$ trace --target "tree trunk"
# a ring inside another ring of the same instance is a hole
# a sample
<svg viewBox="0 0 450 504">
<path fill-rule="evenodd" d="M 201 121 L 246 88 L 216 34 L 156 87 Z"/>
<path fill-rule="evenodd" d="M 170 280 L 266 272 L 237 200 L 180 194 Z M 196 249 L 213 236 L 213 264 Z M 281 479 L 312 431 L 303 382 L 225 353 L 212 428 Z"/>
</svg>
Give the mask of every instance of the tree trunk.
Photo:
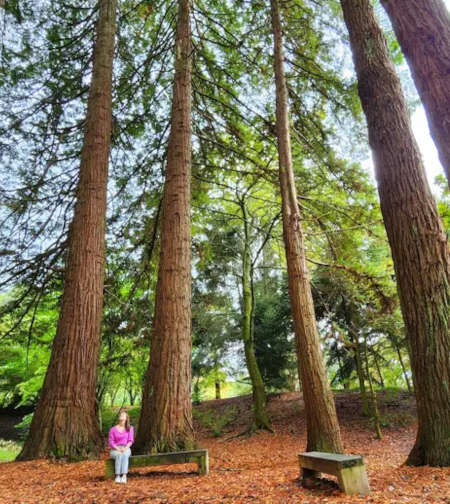
<svg viewBox="0 0 450 504">
<path fill-rule="evenodd" d="M 119 391 L 119 388 L 115 387 L 117 388 L 114 388 L 113 392 L 110 393 L 110 404 L 111 408 L 114 407 L 115 401 L 116 398 Z"/>
<path fill-rule="evenodd" d="M 278 0 L 271 0 L 272 25 L 274 36 L 274 65 L 276 85 L 276 121 L 279 159 L 279 175 L 282 203 L 283 233 L 288 273 L 288 282 L 295 333 L 299 372 L 303 389 L 307 423 L 307 451 L 343 452 L 334 400 L 328 381 L 317 329 L 305 254 L 304 241 L 294 178 L 290 141 L 288 97 L 283 61 L 282 34 Z M 309 475 L 304 472 L 304 477 Z"/>
<path fill-rule="evenodd" d="M 380 368 L 375 350 L 373 350 L 373 356 L 375 365 L 380 383 L 381 388 L 385 390 L 385 386 L 383 377 L 381 372 L 381 368 Z"/>
<path fill-rule="evenodd" d="M 354 346 L 353 348 L 359 384 L 361 398 L 362 404 L 362 412 L 364 416 L 369 416 L 369 407 L 368 403 L 367 392 L 365 384 L 365 375 L 362 363 L 361 349 L 358 334 L 356 330 L 352 329 L 350 332 L 352 340 Z"/>
<path fill-rule="evenodd" d="M 366 373 L 369 385 L 371 403 L 372 417 L 374 424 L 377 439 L 381 440 L 382 436 L 378 406 L 377 404 L 376 393 L 373 386 L 373 381 L 371 377 L 370 370 L 368 355 L 367 344 L 367 338 L 365 335 L 364 348 L 364 352 L 366 369 Z"/>
<path fill-rule="evenodd" d="M 397 353 L 402 370 L 405 381 L 407 386 L 408 392 L 412 393 L 412 388 L 409 380 L 403 360 L 400 350 L 400 347 L 395 343 L 394 342 L 394 347 Z"/>
<path fill-rule="evenodd" d="M 341 0 L 345 20 L 349 30 L 361 101 L 368 122 L 369 140 L 374 156 L 382 213 L 392 253 L 402 311 L 411 350 L 411 360 L 418 412 L 418 433 L 415 445 L 407 460 L 408 465 L 450 465 L 450 345 L 449 332 L 450 278 L 449 249 L 436 206 L 427 183 L 419 150 L 412 134 L 408 111 L 399 80 L 389 56 L 386 43 L 368 0 Z"/>
<path fill-rule="evenodd" d="M 450 16 L 443 0 L 381 0 L 390 18 L 398 40 L 408 63 L 419 94 L 425 108 L 431 133 L 435 143 L 450 186 Z"/>
<path fill-rule="evenodd" d="M 244 227 L 244 248 L 242 260 L 242 283 L 243 297 L 242 330 L 246 363 L 252 385 L 253 405 L 253 417 L 250 431 L 253 432 L 259 429 L 266 429 L 271 431 L 270 421 L 266 411 L 266 396 L 264 384 L 255 354 L 254 341 L 254 304 L 253 281 L 253 269 L 251 260 L 248 225 L 244 203 L 242 200 L 240 204 L 243 217 Z"/>
<path fill-rule="evenodd" d="M 190 188 L 191 156 L 191 40 L 189 0 L 179 0 L 175 50 L 175 70 L 171 119 L 171 126 L 167 156 L 166 176 L 163 199 L 160 256 L 150 357 L 143 393 L 141 413 L 135 448 L 141 452 L 156 451 L 170 451 L 193 448 L 194 436 L 190 393 L 191 383 L 191 316 L 190 297 L 191 291 Z"/>
<path fill-rule="evenodd" d="M 217 399 L 221 399 L 221 385 L 219 380 L 216 380 L 215 383 L 215 398 Z"/>
<path fill-rule="evenodd" d="M 80 173 L 74 215 L 69 232 L 68 251 L 61 308 L 50 361 L 38 405 L 34 414 L 29 436 L 18 458 L 22 460 L 48 456 L 62 457 L 72 460 L 98 456 L 104 446 L 96 415 L 96 392 L 103 296 L 105 245 L 106 198 L 112 115 L 111 106 L 112 73 L 116 22 L 116 0 L 100 0 L 93 60 L 93 71 L 88 103 L 85 133 L 81 157 Z"/>
</svg>

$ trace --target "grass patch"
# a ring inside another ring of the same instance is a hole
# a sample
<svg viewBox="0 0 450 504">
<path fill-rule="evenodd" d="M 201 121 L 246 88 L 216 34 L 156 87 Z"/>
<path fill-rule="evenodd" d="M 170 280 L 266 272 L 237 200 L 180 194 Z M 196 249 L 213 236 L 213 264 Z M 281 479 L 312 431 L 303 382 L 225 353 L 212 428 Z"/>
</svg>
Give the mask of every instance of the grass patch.
<svg viewBox="0 0 450 504">
<path fill-rule="evenodd" d="M 0 439 L 0 462 L 6 462 L 13 461 L 19 453 L 21 449 L 20 445 L 12 441 Z"/>
</svg>

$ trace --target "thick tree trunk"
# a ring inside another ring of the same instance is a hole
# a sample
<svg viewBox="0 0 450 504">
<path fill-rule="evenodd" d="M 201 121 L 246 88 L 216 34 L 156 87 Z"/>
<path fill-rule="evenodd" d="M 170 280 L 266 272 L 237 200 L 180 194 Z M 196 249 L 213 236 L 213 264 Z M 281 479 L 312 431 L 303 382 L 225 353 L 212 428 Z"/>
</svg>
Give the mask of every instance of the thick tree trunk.
<svg viewBox="0 0 450 504">
<path fill-rule="evenodd" d="M 381 0 L 390 18 L 398 40 L 409 65 L 419 94 L 425 108 L 431 133 L 439 153 L 440 160 L 443 166 L 450 186 L 450 16 L 443 0 Z"/>
<path fill-rule="evenodd" d="M 191 37 L 189 0 L 179 0 L 175 50 L 175 70 L 168 153 L 164 191 L 161 230 L 161 246 L 150 357 L 143 393 L 141 413 L 135 448 L 141 452 L 156 451 L 169 451 L 193 448 L 194 436 L 190 393 L 191 383 L 191 310 L 190 304 L 191 284 L 190 195 L 191 152 Z"/>
<path fill-rule="evenodd" d="M 449 248 L 436 207 L 426 180 L 419 150 L 412 134 L 407 106 L 402 93 L 400 82 L 388 54 L 387 45 L 368 0 L 341 0 L 345 20 L 349 31 L 355 66 L 358 77 L 359 93 L 368 124 L 369 140 L 374 156 L 382 212 L 393 258 L 402 310 L 411 350 L 411 360 L 418 412 L 418 431 L 416 443 L 406 462 L 413 465 L 429 464 L 435 466 L 450 464 L 450 344 L 449 331 L 450 279 Z"/>
<path fill-rule="evenodd" d="M 75 210 L 69 234 L 68 253 L 60 314 L 49 365 L 38 405 L 34 414 L 29 436 L 18 458 L 22 460 L 48 456 L 62 457 L 73 460 L 100 455 L 103 444 L 96 414 L 97 369 L 100 343 L 100 329 L 102 313 L 105 251 L 106 198 L 112 115 L 111 102 L 112 72 L 116 23 L 116 0 L 100 0 L 99 13 L 94 51 L 93 72 L 88 102 L 88 107 Z"/>
<path fill-rule="evenodd" d="M 306 412 L 307 426 L 307 451 L 343 452 L 333 395 L 330 389 L 320 345 L 319 333 L 317 329 L 305 254 L 303 233 L 301 223 L 293 171 L 289 127 L 288 95 L 283 64 L 283 56 L 282 35 L 278 0 L 271 0 L 272 25 L 274 36 L 274 65 L 276 84 L 276 121 L 279 159 L 279 174 L 282 203 L 283 233 L 288 273 L 288 283 L 296 341 L 296 347 Z"/>
<path fill-rule="evenodd" d="M 253 407 L 253 414 L 252 423 L 250 427 L 251 432 L 261 429 L 271 430 L 269 417 L 266 412 L 266 396 L 264 384 L 255 354 L 254 341 L 254 304 L 253 281 L 253 271 L 251 260 L 247 218 L 246 217 L 244 202 L 241 202 L 241 208 L 243 216 L 244 226 L 244 248 L 242 260 L 242 288 L 243 292 L 242 335 L 242 339 L 244 343 L 244 347 L 246 363 L 252 385 Z"/>
</svg>

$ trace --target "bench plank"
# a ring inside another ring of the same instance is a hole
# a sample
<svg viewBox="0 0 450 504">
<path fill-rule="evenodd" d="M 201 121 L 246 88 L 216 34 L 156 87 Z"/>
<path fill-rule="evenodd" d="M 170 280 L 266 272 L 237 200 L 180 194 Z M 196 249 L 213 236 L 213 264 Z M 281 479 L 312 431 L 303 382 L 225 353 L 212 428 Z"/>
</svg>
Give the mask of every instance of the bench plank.
<svg viewBox="0 0 450 504">
<path fill-rule="evenodd" d="M 299 459 L 300 469 L 304 468 L 304 480 L 306 485 L 306 479 L 316 476 L 321 472 L 337 476 L 341 489 L 347 494 L 355 494 L 368 495 L 370 491 L 363 458 L 357 455 L 351 455 L 337 454 L 322 452 L 306 452 L 299 454 Z"/>
<path fill-rule="evenodd" d="M 199 474 L 204 475 L 209 474 L 209 459 L 208 450 L 204 449 L 195 450 L 142 455 L 132 455 L 129 459 L 129 468 L 160 465 L 166 465 L 190 463 L 197 463 Z M 105 474 L 106 478 L 114 477 L 115 463 L 114 458 L 106 459 Z"/>
</svg>

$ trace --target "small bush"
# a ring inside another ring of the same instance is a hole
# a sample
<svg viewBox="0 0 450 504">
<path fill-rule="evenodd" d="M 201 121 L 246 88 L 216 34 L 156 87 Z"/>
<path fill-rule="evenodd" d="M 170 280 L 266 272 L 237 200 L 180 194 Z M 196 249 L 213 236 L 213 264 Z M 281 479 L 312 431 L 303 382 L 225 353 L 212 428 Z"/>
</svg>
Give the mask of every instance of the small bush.
<svg viewBox="0 0 450 504">
<path fill-rule="evenodd" d="M 28 436 L 34 412 L 28 414 L 23 417 L 21 422 L 15 425 L 14 428 L 18 430 L 18 435 L 19 439 L 24 441 Z"/>
<path fill-rule="evenodd" d="M 415 417 L 409 413 L 405 413 L 401 412 L 402 413 L 392 413 L 380 416 L 380 423 L 381 427 L 386 428 L 393 428 L 406 427 L 415 421 Z"/>
<path fill-rule="evenodd" d="M 6 450 L 10 451 L 17 452 L 21 450 L 21 445 L 11 440 L 7 440 L 0 438 L 0 449 L 2 450 Z"/>
<path fill-rule="evenodd" d="M 202 425 L 210 430 L 214 437 L 219 437 L 222 433 L 225 426 L 229 425 L 235 418 L 238 410 L 236 406 L 227 408 L 223 411 L 216 412 L 213 410 L 207 410 L 203 411 L 199 410 L 194 410 L 194 418 Z"/>
</svg>

